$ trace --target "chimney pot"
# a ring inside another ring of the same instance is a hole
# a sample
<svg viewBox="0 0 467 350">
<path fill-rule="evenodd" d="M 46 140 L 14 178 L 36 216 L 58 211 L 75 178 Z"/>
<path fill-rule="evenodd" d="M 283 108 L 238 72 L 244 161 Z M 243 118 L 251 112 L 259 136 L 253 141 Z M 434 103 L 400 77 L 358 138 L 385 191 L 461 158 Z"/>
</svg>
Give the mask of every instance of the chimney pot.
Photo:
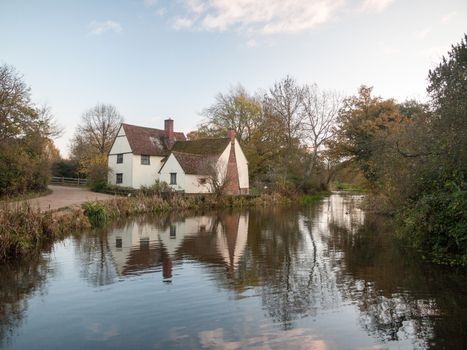
<svg viewBox="0 0 467 350">
<path fill-rule="evenodd" d="M 171 119 L 169 118 L 164 121 L 164 125 L 165 135 L 167 139 L 167 143 L 170 150 L 171 149 L 175 141 L 174 136 L 174 121 Z"/>
</svg>

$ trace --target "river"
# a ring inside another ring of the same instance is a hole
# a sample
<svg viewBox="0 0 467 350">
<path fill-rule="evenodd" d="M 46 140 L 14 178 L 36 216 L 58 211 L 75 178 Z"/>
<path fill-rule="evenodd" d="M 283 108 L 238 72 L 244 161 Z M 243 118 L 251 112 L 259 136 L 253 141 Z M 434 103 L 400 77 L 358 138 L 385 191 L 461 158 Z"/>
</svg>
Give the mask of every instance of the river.
<svg viewBox="0 0 467 350">
<path fill-rule="evenodd" d="M 39 255 L 33 255 L 15 263 L 0 265 L 0 349 L 415 349 L 464 349 L 467 343 L 467 279 L 465 271 L 435 266 L 423 260 L 420 255 L 403 246 L 394 236 L 394 229 L 389 219 L 362 211 L 359 207 L 362 196 L 335 194 L 314 205 L 300 208 L 276 208 L 190 213 L 177 213 L 141 217 L 115 223 L 104 229 L 70 236 Z"/>
</svg>

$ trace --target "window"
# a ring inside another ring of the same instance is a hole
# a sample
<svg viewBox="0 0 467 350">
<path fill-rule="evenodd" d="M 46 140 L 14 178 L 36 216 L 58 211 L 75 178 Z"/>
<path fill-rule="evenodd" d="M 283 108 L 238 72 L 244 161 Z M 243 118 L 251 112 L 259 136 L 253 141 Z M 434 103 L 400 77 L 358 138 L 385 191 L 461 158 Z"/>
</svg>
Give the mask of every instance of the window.
<svg viewBox="0 0 467 350">
<path fill-rule="evenodd" d="M 144 165 L 150 165 L 150 156 L 148 155 L 141 155 L 141 164 Z"/>
<path fill-rule="evenodd" d="M 171 239 L 175 239 L 176 237 L 176 227 L 175 225 L 171 225 L 170 228 L 170 237 Z"/>
<path fill-rule="evenodd" d="M 122 248 L 122 238 L 120 237 L 116 237 L 116 248 Z"/>
<path fill-rule="evenodd" d="M 177 184 L 177 174 L 175 173 L 170 173 L 170 184 L 173 185 Z"/>
<path fill-rule="evenodd" d="M 123 163 L 123 154 L 117 154 L 117 164 L 122 163 Z"/>
<path fill-rule="evenodd" d="M 123 182 L 123 174 L 121 173 L 117 173 L 116 176 L 116 184 L 122 184 Z"/>
<path fill-rule="evenodd" d="M 149 249 L 150 243 L 149 237 L 141 237 L 139 242 L 140 244 L 140 249 Z"/>
<path fill-rule="evenodd" d="M 202 185 L 206 184 L 207 181 L 206 178 L 200 178 L 199 181 L 200 184 Z"/>
</svg>

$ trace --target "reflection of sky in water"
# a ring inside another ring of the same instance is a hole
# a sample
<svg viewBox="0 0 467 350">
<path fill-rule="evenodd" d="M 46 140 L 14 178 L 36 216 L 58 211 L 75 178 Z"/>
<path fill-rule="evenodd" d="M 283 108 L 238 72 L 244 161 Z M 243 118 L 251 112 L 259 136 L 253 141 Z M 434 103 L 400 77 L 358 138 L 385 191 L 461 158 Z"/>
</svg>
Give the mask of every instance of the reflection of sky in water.
<svg viewBox="0 0 467 350">
<path fill-rule="evenodd" d="M 4 347 L 8 349 L 27 349 L 31 348 L 66 349 L 100 348 L 121 349 L 135 348 L 176 349 L 397 349 L 428 348 L 432 339 L 439 339 L 454 348 L 461 343 L 465 320 L 463 298 L 456 299 L 457 309 L 443 302 L 465 290 L 465 280 L 410 261 L 396 249 L 385 227 L 357 208 L 360 198 L 352 196 L 332 196 L 318 205 L 302 209 L 272 209 L 215 213 L 191 216 L 165 216 L 130 220 L 103 232 L 74 237 L 56 244 L 45 269 L 45 286 L 24 296 L 23 322 L 16 326 Z M 453 285 L 444 295 L 438 285 Z M 21 276 L 27 280 L 27 267 Z M 13 277 L 18 279 L 19 269 Z"/>
</svg>

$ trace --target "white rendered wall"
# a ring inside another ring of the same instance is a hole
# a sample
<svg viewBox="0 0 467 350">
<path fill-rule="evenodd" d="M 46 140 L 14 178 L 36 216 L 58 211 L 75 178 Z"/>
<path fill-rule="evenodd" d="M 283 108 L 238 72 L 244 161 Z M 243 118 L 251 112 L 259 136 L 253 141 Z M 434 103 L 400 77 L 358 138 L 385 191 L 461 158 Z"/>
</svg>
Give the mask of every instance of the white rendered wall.
<svg viewBox="0 0 467 350">
<path fill-rule="evenodd" d="M 231 147 L 231 143 L 229 142 L 228 146 L 226 148 L 222 153 L 217 162 L 216 167 L 216 168 L 218 172 L 218 178 L 221 182 L 225 177 L 227 172 L 227 167 L 230 154 Z"/>
<path fill-rule="evenodd" d="M 210 193 L 210 188 L 208 184 L 200 184 L 200 179 L 207 177 L 205 176 L 186 174 L 183 170 L 173 154 L 171 154 L 164 165 L 160 174 L 160 181 L 164 181 L 171 186 L 174 190 L 179 191 L 185 191 L 185 193 Z M 170 173 L 177 173 L 177 184 L 173 185 L 170 185 L 170 177 Z"/>
<path fill-rule="evenodd" d="M 200 181 L 202 179 L 206 179 L 207 177 L 208 176 L 194 175 L 184 175 L 184 181 L 185 193 L 209 193 L 211 192 L 211 188 L 208 182 L 204 183 L 206 184 L 201 184 Z"/>
<path fill-rule="evenodd" d="M 133 181 L 132 188 L 139 188 L 142 186 L 149 186 L 154 185 L 155 181 L 159 179 L 159 175 L 158 173 L 163 163 L 162 162 L 163 157 L 154 156 L 150 156 L 150 165 L 141 165 L 141 155 L 133 155 Z"/>
<path fill-rule="evenodd" d="M 108 165 L 110 172 L 108 178 L 108 182 L 113 185 L 116 185 L 116 173 L 123 173 L 123 182 L 120 186 L 132 187 L 133 182 L 132 173 L 132 168 L 133 154 L 131 153 L 131 149 L 122 127 L 121 127 L 113 145 L 109 153 L 108 161 Z M 117 154 L 123 154 L 123 163 L 117 164 Z"/>
<path fill-rule="evenodd" d="M 164 181 L 168 184 L 170 184 L 170 173 L 177 173 L 177 185 L 170 185 L 175 191 L 180 191 L 184 190 L 184 172 L 178 162 L 175 158 L 173 154 L 171 154 L 166 161 L 160 173 L 160 178 L 159 176 L 160 181 Z"/>
<path fill-rule="evenodd" d="M 235 140 L 235 152 L 236 156 L 237 166 L 239 177 L 239 182 L 240 188 L 249 188 L 249 180 L 248 163 L 246 158 L 237 140 Z"/>
</svg>

